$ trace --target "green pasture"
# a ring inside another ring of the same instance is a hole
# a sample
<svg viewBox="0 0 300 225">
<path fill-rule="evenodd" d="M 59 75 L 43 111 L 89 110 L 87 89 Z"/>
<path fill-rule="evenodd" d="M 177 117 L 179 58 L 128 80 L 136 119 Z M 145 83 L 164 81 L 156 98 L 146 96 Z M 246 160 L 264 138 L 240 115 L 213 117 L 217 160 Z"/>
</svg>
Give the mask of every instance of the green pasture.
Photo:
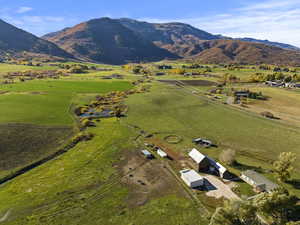
<svg viewBox="0 0 300 225">
<path fill-rule="evenodd" d="M 93 94 L 95 95 L 112 91 L 122 91 L 130 89 L 132 87 L 130 83 L 123 81 L 108 82 L 90 81 L 71 81 L 61 80 L 53 81 L 47 80 L 39 81 L 35 80 L 30 82 L 11 84 L 13 85 L 0 85 L 0 91 L 8 91 L 7 93 L 0 95 L 0 105 L 1 109 L 0 116 L 0 123 L 28 123 L 42 125 L 72 125 L 72 116 L 69 110 L 72 102 L 76 102 L 76 98 L 82 94 Z"/>
<path fill-rule="evenodd" d="M 292 128 L 277 122 L 262 118 L 256 115 L 237 110 L 221 104 L 212 104 L 177 87 L 158 84 L 155 85 L 150 93 L 140 95 L 136 95 L 128 99 L 127 103 L 129 107 L 128 117 L 124 119 L 126 123 L 137 126 L 148 133 L 153 133 L 160 139 L 168 135 L 174 134 L 183 137 L 184 141 L 179 144 L 173 146 L 174 150 L 186 153 L 194 146 L 191 139 L 200 137 L 207 138 L 211 140 L 219 146 L 218 148 L 200 150 L 216 159 L 222 149 L 235 149 L 238 155 L 238 161 L 245 166 L 241 168 L 256 168 L 260 167 L 268 169 L 272 168 L 272 163 L 282 151 L 290 151 L 296 153 L 298 158 L 300 158 L 300 130 L 296 128 Z M 296 164 L 296 169 L 295 178 L 299 178 L 300 165 Z"/>
</svg>

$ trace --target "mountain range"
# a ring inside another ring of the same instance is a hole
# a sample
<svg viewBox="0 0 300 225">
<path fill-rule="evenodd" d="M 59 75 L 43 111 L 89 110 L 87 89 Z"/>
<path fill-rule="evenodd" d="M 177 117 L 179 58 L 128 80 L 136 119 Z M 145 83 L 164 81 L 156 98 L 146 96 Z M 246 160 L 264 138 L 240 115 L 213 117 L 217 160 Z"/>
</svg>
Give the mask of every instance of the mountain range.
<svg viewBox="0 0 300 225">
<path fill-rule="evenodd" d="M 48 55 L 65 58 L 73 58 L 73 56 L 55 44 L 46 40 L 39 38 L 23 30 L 17 28 L 7 23 L 0 19 L 0 55 L 3 56 L 9 54 L 15 54 L 23 52 L 35 53 Z"/>
<path fill-rule="evenodd" d="M 260 63 L 294 65 L 300 65 L 300 51 L 297 47 L 286 44 L 248 38 L 244 38 L 236 39 L 219 35 L 215 35 L 183 23 L 149 23 L 126 18 L 118 19 L 104 18 L 100 18 L 81 23 L 73 27 L 48 34 L 40 38 L 0 20 L 0 55 L 9 53 L 28 52 L 37 53 L 66 58 L 76 58 L 80 60 L 111 64 L 123 64 L 131 62 L 138 62 L 157 61 L 165 59 L 189 59 L 205 63 L 239 63 L 256 64 Z"/>
</svg>

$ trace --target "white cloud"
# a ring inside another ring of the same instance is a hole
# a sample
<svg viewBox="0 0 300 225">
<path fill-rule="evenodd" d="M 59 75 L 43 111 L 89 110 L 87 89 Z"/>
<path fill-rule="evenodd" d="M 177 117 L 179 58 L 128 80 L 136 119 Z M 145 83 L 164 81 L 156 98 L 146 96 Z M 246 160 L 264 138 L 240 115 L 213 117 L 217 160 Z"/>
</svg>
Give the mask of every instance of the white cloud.
<svg viewBox="0 0 300 225">
<path fill-rule="evenodd" d="M 250 4 L 242 8 L 234 9 L 229 13 L 196 18 L 189 18 L 164 20 L 150 19 L 143 19 L 147 21 L 158 22 L 164 22 L 177 21 L 187 23 L 204 30 L 212 33 L 225 35 L 235 37 L 249 37 L 261 39 L 265 39 L 292 44 L 300 47 L 300 0 L 272 0 L 254 4 Z"/>
<path fill-rule="evenodd" d="M 17 9 L 19 10 L 15 11 L 20 14 L 26 13 L 33 10 L 33 8 L 24 6 Z"/>
</svg>

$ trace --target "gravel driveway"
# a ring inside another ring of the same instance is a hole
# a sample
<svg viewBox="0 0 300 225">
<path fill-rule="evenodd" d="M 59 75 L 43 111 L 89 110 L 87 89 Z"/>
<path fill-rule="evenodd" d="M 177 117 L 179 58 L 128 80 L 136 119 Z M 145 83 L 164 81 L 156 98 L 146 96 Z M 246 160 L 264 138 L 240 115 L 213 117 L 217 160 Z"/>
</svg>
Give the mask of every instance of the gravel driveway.
<svg viewBox="0 0 300 225">
<path fill-rule="evenodd" d="M 228 185 L 224 183 L 218 178 L 214 176 L 210 175 L 207 175 L 203 177 L 207 180 L 205 180 L 205 184 L 208 191 L 206 194 L 208 196 L 218 198 L 218 199 L 223 197 L 227 199 L 240 199 L 231 189 L 230 185 Z"/>
</svg>

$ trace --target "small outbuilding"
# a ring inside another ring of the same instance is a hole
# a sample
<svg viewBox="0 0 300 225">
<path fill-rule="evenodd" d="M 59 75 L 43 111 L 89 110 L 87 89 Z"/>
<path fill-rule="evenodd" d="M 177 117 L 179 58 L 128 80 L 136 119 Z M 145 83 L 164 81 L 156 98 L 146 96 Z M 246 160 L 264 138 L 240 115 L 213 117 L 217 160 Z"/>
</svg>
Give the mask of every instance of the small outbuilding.
<svg viewBox="0 0 300 225">
<path fill-rule="evenodd" d="M 182 180 L 191 188 L 194 188 L 199 187 L 204 185 L 204 178 L 198 174 L 195 170 L 185 169 L 187 170 L 184 170 L 180 171 Z"/>
<path fill-rule="evenodd" d="M 152 159 L 155 157 L 151 154 L 153 153 L 151 153 L 147 150 L 142 150 L 141 153 L 148 159 Z"/>
<path fill-rule="evenodd" d="M 166 154 L 163 150 L 159 149 L 158 148 L 157 153 L 160 157 L 164 158 L 168 157 L 167 152 Z"/>
<path fill-rule="evenodd" d="M 252 170 L 249 170 L 242 172 L 241 177 L 242 180 L 254 187 L 254 189 L 258 192 L 269 192 L 269 193 L 278 188 L 279 186 L 266 178 L 260 174 Z"/>
</svg>

